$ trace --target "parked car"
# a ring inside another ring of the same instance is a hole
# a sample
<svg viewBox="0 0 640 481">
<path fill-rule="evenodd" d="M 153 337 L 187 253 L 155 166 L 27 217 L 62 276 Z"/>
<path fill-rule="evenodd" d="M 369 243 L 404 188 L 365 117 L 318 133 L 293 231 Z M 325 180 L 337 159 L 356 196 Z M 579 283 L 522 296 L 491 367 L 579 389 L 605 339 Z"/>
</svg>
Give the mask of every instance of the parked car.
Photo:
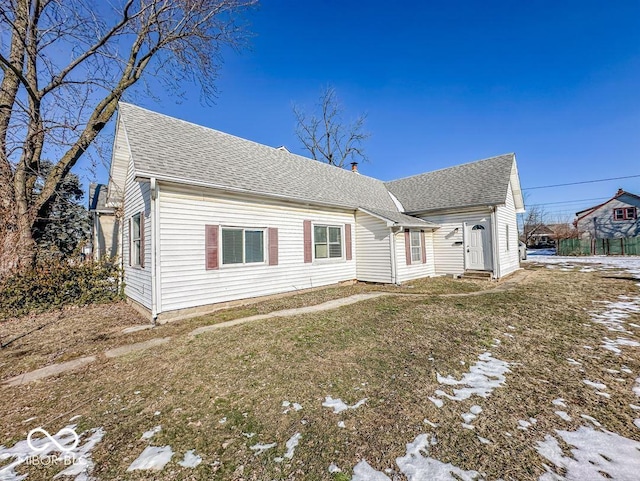
<svg viewBox="0 0 640 481">
<path fill-rule="evenodd" d="M 527 258 L 527 248 L 525 243 L 521 241 L 519 241 L 519 250 L 520 260 L 526 260 Z"/>
</svg>

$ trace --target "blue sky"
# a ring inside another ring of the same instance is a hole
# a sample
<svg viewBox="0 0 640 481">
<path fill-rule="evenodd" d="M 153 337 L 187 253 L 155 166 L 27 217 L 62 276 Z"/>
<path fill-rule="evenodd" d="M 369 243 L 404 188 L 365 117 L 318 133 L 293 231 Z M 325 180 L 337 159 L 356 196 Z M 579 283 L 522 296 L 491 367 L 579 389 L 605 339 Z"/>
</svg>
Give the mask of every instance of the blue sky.
<svg viewBox="0 0 640 481">
<path fill-rule="evenodd" d="M 334 85 L 350 119 L 366 111 L 368 131 L 372 134 L 365 147 L 371 161 L 360 166 L 361 173 L 385 180 L 393 179 L 510 152 L 516 152 L 523 188 L 640 174 L 640 1 L 521 1 L 359 2 L 330 0 L 267 1 L 246 16 L 254 33 L 249 49 L 239 53 L 227 52 L 218 85 L 220 91 L 215 106 L 202 105 L 197 89 L 179 101 L 161 94 L 154 100 L 137 95 L 129 100 L 145 107 L 272 146 L 286 145 L 293 152 L 305 154 L 295 136 L 292 103 L 312 108 L 323 85 Z M 612 196 L 619 187 L 640 194 L 640 177 L 559 188 L 526 191 L 528 205 L 591 199 L 579 202 L 545 205 L 548 212 L 569 214 Z M 106 173 L 100 172 L 98 180 L 105 181 Z"/>
</svg>

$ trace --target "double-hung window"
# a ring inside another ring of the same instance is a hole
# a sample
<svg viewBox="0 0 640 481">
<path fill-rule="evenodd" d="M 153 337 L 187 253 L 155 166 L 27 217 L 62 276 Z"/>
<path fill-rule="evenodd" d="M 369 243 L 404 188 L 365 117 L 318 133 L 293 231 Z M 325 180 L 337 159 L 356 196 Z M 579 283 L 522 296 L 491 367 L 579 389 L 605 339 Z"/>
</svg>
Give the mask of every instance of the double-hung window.
<svg viewBox="0 0 640 481">
<path fill-rule="evenodd" d="M 265 256 L 264 229 L 236 228 L 228 228 L 222 227 L 222 265 L 238 264 L 261 263 L 265 262 Z"/>
<path fill-rule="evenodd" d="M 139 213 L 132 216 L 131 221 L 130 257 L 131 255 L 130 265 L 135 266 L 141 266 L 143 262 L 142 259 L 142 245 L 141 247 L 143 225 L 142 224 L 142 215 Z"/>
<path fill-rule="evenodd" d="M 319 225 L 314 225 L 314 255 L 316 259 L 320 259 L 341 258 L 343 254 L 342 237 L 342 232 L 341 227 L 337 226 Z"/>
<path fill-rule="evenodd" d="M 614 220 L 620 221 L 621 220 L 633 220 L 637 218 L 636 207 L 628 207 L 624 208 L 614 208 Z"/>
<path fill-rule="evenodd" d="M 421 262 L 422 248 L 421 244 L 422 236 L 420 231 L 412 230 L 410 232 L 410 239 L 411 259 L 412 263 L 416 262 Z"/>
</svg>

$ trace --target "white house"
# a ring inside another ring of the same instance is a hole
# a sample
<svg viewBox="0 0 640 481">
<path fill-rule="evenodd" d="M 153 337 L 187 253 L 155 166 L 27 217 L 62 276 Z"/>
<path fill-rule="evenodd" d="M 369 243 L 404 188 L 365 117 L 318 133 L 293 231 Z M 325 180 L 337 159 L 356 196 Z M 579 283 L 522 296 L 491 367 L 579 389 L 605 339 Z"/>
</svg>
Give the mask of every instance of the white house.
<svg viewBox="0 0 640 481">
<path fill-rule="evenodd" d="M 516 213 L 524 210 L 514 153 L 387 183 L 382 181 L 273 148 L 127 104 L 120 103 L 106 204 L 119 210 L 122 218 L 122 257 L 126 296 L 154 319 L 160 320 L 195 312 L 205 312 L 206 306 L 354 280 L 383 283 L 400 283 L 416 278 L 483 270 L 497 280 L 519 268 Z"/>
</svg>

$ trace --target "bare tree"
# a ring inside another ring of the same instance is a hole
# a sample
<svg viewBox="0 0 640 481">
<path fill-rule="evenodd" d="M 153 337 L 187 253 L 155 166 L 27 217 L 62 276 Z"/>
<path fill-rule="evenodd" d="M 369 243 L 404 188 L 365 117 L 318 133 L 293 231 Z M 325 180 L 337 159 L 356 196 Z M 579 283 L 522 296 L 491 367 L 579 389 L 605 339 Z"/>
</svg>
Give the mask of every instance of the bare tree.
<svg viewBox="0 0 640 481">
<path fill-rule="evenodd" d="M 546 214 L 543 208 L 539 206 L 533 205 L 527 211 L 525 215 L 521 216 L 521 240 L 528 246 L 530 245 L 533 237 L 536 233 L 541 233 L 541 229 L 545 227 L 546 219 Z"/>
<path fill-rule="evenodd" d="M 238 47 L 245 38 L 245 28 L 238 22 L 237 15 L 258 0 L 114 0 L 110 2 L 96 2 L 89 0 L 0 0 L 0 274 L 11 268 L 32 265 L 35 253 L 32 231 L 35 221 L 46 208 L 64 177 L 93 143 L 100 132 L 112 117 L 123 94 L 144 78 L 150 91 L 162 88 L 178 95 L 184 92 L 185 85 L 198 84 L 205 100 L 215 96 L 215 80 L 220 66 L 222 49 L 227 46 Z M 56 160 L 40 188 L 35 190 L 36 180 L 42 173 L 40 166 L 42 157 Z"/>
<path fill-rule="evenodd" d="M 296 118 L 296 134 L 306 150 L 310 153 L 312 158 L 339 167 L 344 167 L 347 161 L 355 162 L 368 160 L 363 148 L 364 141 L 370 137 L 370 133 L 364 132 L 364 124 L 367 116 L 363 113 L 352 123 L 345 123 L 342 117 L 343 111 L 333 87 L 329 86 L 323 89 L 317 105 L 319 113 L 310 116 L 294 104 L 293 111 Z"/>
</svg>

